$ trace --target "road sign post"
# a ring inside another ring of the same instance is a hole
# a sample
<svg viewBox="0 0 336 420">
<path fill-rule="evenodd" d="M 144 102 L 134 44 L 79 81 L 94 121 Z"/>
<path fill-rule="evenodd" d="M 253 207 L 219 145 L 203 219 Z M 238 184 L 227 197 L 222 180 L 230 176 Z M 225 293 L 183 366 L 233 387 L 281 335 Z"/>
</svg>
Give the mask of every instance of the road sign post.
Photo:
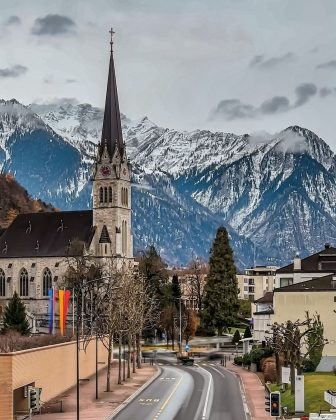
<svg viewBox="0 0 336 420">
<path fill-rule="evenodd" d="M 190 349 L 190 348 L 189 344 L 186 344 L 185 347 L 185 351 L 188 353 Z"/>
</svg>

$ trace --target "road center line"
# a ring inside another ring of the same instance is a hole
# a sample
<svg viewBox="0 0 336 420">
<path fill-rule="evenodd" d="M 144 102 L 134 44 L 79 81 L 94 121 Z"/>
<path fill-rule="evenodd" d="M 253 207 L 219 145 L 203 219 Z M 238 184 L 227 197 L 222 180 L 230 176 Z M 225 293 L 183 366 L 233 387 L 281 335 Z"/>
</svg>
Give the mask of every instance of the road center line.
<svg viewBox="0 0 336 420">
<path fill-rule="evenodd" d="M 212 382 L 212 376 L 210 372 L 209 372 L 205 369 L 200 366 L 199 367 L 199 368 L 205 371 L 209 376 L 209 383 L 206 396 L 205 403 L 202 415 L 202 420 L 206 419 L 206 414 L 208 406 L 209 399 Z"/>
<path fill-rule="evenodd" d="M 182 375 L 180 379 L 174 387 L 172 391 L 169 395 L 169 396 L 166 400 L 162 405 L 162 406 L 159 411 L 159 413 L 164 410 L 166 406 L 169 402 L 171 398 L 175 393 L 177 389 L 180 385 L 181 382 L 183 378 L 183 376 Z"/>
</svg>

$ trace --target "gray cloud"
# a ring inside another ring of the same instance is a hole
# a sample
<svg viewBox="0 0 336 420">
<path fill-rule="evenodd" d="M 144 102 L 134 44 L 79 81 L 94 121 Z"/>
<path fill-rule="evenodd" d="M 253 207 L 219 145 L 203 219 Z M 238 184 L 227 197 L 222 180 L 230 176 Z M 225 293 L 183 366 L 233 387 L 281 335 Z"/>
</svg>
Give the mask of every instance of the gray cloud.
<svg viewBox="0 0 336 420">
<path fill-rule="evenodd" d="M 308 102 L 311 97 L 315 96 L 317 92 L 317 88 L 315 84 L 311 83 L 303 83 L 295 88 L 295 92 L 297 96 L 296 103 L 295 101 L 294 108 L 295 108 L 303 105 Z"/>
<path fill-rule="evenodd" d="M 264 58 L 264 55 L 257 55 L 252 59 L 250 63 L 250 67 L 256 67 L 264 69 L 269 69 L 279 66 L 277 65 L 285 64 L 291 62 L 294 58 L 294 54 L 290 52 L 287 53 L 281 56 L 275 57 L 271 57 L 267 59 Z"/>
<path fill-rule="evenodd" d="M 301 106 L 308 102 L 318 92 L 316 85 L 309 83 L 304 83 L 299 85 L 295 88 L 296 100 L 292 105 L 286 96 L 275 96 L 262 102 L 260 106 L 256 106 L 249 104 L 245 104 L 238 99 L 221 100 L 211 115 L 211 119 L 223 118 L 227 120 L 255 118 L 261 115 L 272 115 L 286 112 L 290 110 Z"/>
<path fill-rule="evenodd" d="M 20 65 L 14 65 L 14 66 L 1 69 L 0 70 L 0 78 L 16 78 L 24 74 L 28 71 L 28 68 L 24 66 Z"/>
<path fill-rule="evenodd" d="M 15 25 L 19 25 L 21 24 L 21 20 L 18 16 L 14 15 L 11 16 L 6 20 L 5 25 L 8 26 Z"/>
<path fill-rule="evenodd" d="M 316 65 L 316 69 L 336 69 L 336 60 L 330 60 L 330 61 L 323 63 L 322 63 L 317 66 Z"/>
<path fill-rule="evenodd" d="M 77 81 L 78 80 L 74 79 L 68 78 L 70 79 L 66 79 L 65 82 L 68 84 L 76 83 Z"/>
<path fill-rule="evenodd" d="M 328 96 L 334 93 L 336 93 L 336 89 L 335 87 L 333 88 L 328 87 L 324 87 L 319 90 L 320 97 L 321 96 L 323 98 Z"/>
<path fill-rule="evenodd" d="M 223 100 L 219 102 L 216 108 L 213 113 L 212 118 L 224 117 L 227 120 L 241 119 L 248 118 L 254 118 L 256 115 L 256 109 L 253 105 L 243 104 L 239 99 L 231 99 L 227 100 Z"/>
<path fill-rule="evenodd" d="M 74 33 L 76 25 L 74 21 L 70 18 L 66 16 L 55 14 L 49 14 L 44 17 L 36 19 L 32 28 L 31 33 L 38 36 L 52 35 L 59 35 L 71 33 Z"/>
<path fill-rule="evenodd" d="M 288 98 L 283 96 L 274 96 L 274 97 L 263 102 L 260 107 L 260 111 L 264 114 L 275 114 L 281 112 L 286 112 L 290 107 L 290 102 Z"/>
</svg>

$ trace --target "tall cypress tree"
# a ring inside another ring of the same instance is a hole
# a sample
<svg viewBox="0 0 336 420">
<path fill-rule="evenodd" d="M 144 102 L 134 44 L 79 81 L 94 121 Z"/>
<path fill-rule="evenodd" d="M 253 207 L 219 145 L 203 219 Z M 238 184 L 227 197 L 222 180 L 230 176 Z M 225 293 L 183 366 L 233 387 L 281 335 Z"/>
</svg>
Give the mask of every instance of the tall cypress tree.
<svg viewBox="0 0 336 420">
<path fill-rule="evenodd" d="M 239 308 L 238 293 L 238 289 L 236 275 L 236 269 L 234 263 L 232 250 L 229 243 L 228 233 L 224 227 L 219 227 L 210 252 L 209 268 L 209 272 L 205 289 L 204 305 L 202 313 L 202 318 L 203 324 L 207 327 L 216 327 L 219 336 L 224 330 L 235 322 L 237 318 Z"/>
<path fill-rule="evenodd" d="M 10 300 L 4 311 L 3 321 L 4 325 L 2 331 L 4 333 L 10 330 L 15 330 L 24 335 L 28 335 L 30 331 L 29 324 L 27 320 L 26 314 L 26 310 L 25 306 L 22 302 L 17 293 L 18 292 L 14 292 L 13 296 Z"/>
</svg>

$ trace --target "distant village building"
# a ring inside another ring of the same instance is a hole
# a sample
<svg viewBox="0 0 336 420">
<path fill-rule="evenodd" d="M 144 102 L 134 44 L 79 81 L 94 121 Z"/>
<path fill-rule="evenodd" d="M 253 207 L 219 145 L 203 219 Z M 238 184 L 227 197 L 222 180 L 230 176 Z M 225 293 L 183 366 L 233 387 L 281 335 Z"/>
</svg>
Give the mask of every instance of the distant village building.
<svg viewBox="0 0 336 420">
<path fill-rule="evenodd" d="M 48 289 L 59 284 L 67 269 L 69 259 L 83 254 L 83 248 L 75 246 L 78 242 L 84 245 L 84 253 L 92 256 L 103 265 L 110 259 L 133 262 L 133 246 L 131 228 L 131 165 L 127 158 L 125 143 L 123 142 L 113 55 L 111 42 L 111 49 L 105 108 L 101 139 L 94 167 L 93 184 L 93 201 L 92 210 L 86 211 L 54 212 L 19 215 L 7 229 L 0 231 L 0 312 L 16 290 L 30 312 L 36 316 L 47 315 L 48 299 Z"/>
<path fill-rule="evenodd" d="M 255 301 L 252 308 L 253 330 L 253 337 L 255 341 L 261 342 L 265 341 L 267 337 L 266 331 L 270 329 L 270 325 L 272 321 L 272 315 L 274 314 L 273 305 L 273 292 L 266 292 L 264 296 Z"/>
<path fill-rule="evenodd" d="M 295 257 L 293 263 L 278 269 L 276 272 L 275 288 L 287 286 L 309 280 L 318 277 L 322 277 L 336 272 L 336 249 L 329 244 L 325 244 L 325 248 L 322 250 L 314 254 L 302 259 L 298 256 Z"/>
<path fill-rule="evenodd" d="M 270 266 L 257 266 L 249 269 L 245 269 L 243 274 L 238 274 L 237 277 L 239 292 L 239 298 L 242 299 L 248 300 L 252 302 L 263 297 L 265 293 L 273 291 L 275 283 L 275 274 L 278 267 Z"/>
</svg>

